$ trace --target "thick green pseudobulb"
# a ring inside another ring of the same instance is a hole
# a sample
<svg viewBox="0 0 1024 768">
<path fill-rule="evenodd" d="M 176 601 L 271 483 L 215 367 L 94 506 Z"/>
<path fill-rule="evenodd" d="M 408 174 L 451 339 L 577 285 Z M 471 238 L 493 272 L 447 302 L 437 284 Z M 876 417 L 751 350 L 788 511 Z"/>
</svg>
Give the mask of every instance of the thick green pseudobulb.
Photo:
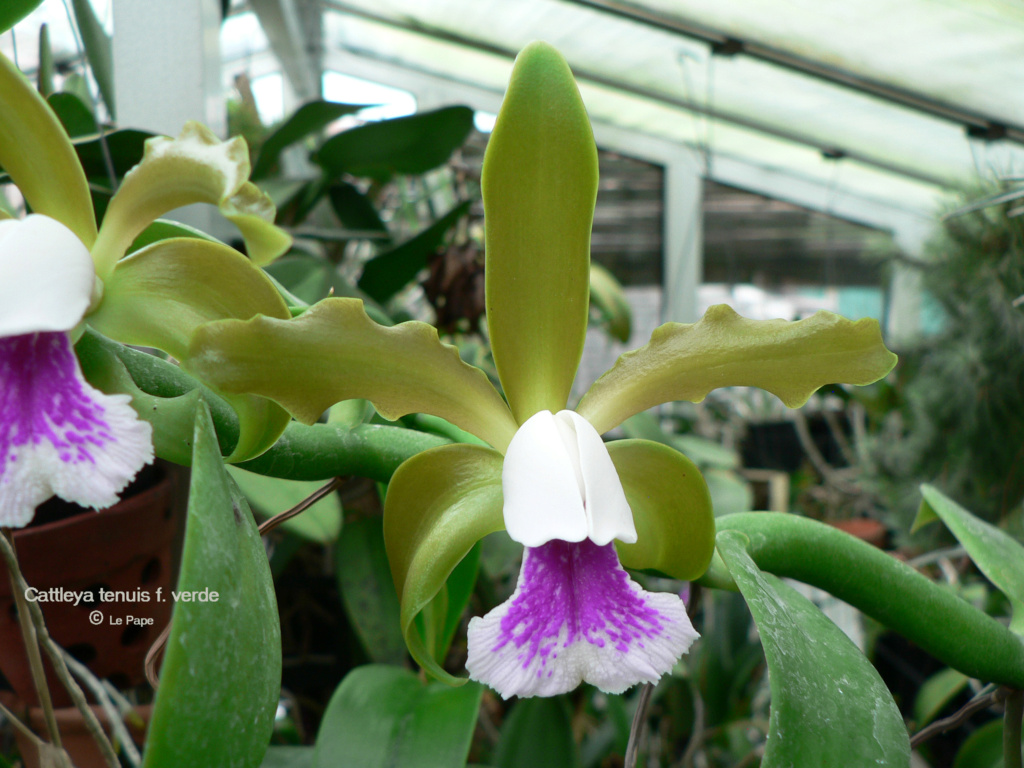
<svg viewBox="0 0 1024 768">
<path fill-rule="evenodd" d="M 505 393 L 519 424 L 541 409 L 557 412 L 565 407 L 581 356 L 588 317 L 590 235 L 598 181 L 597 153 L 587 113 L 567 63 L 555 49 L 544 43 L 533 43 L 520 52 L 483 161 L 482 192 L 485 212 L 486 306 L 493 354 Z"/>
</svg>

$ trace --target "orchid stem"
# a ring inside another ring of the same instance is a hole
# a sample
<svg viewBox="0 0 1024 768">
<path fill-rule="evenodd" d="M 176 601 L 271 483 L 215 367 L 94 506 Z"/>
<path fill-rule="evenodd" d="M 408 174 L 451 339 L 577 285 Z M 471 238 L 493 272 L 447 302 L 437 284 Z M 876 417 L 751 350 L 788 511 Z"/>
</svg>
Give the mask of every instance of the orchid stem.
<svg viewBox="0 0 1024 768">
<path fill-rule="evenodd" d="M 1005 705 L 1003 739 L 1004 768 L 1022 768 L 1022 718 L 1024 718 L 1024 690 L 1014 690 L 1009 693 Z"/>
<path fill-rule="evenodd" d="M 32 678 L 43 715 L 49 741 L 56 747 L 61 748 L 60 736 L 48 687 L 35 627 L 30 614 L 28 602 L 25 596 L 25 581 L 17 561 L 12 532 L 9 528 L 4 528 L 0 537 L 0 547 L 9 572 L 12 592 L 17 608 L 18 618 Z"/>
<path fill-rule="evenodd" d="M 624 768 L 636 768 L 640 745 L 640 739 L 646 720 L 647 711 L 654 687 L 652 683 L 645 683 L 641 688 L 630 730 L 624 762 Z"/>
</svg>

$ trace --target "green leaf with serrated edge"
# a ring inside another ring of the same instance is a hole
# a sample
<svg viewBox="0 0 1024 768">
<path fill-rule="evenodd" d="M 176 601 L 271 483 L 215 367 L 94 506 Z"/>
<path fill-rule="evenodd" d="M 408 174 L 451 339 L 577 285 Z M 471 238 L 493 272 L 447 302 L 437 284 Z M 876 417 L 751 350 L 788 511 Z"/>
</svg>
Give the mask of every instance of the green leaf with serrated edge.
<svg viewBox="0 0 1024 768">
<path fill-rule="evenodd" d="M 582 352 L 588 318 L 590 235 L 598 181 L 597 152 L 587 114 L 567 63 L 555 49 L 544 43 L 534 43 L 521 50 L 485 154 L 482 173 L 482 192 L 485 215 L 487 317 L 494 360 L 505 392 L 518 424 L 542 409 L 557 412 L 565 408 Z"/>
<path fill-rule="evenodd" d="M 240 469 L 235 466 L 228 466 L 228 472 L 247 499 L 255 514 L 264 520 L 294 507 L 321 488 L 325 483 L 314 481 L 297 481 L 263 476 Z M 336 541 L 342 529 L 342 506 L 337 493 L 331 493 L 319 500 L 300 514 L 282 522 L 281 528 L 296 534 L 305 540 L 321 544 L 330 544 Z"/>
<path fill-rule="evenodd" d="M 631 335 L 632 323 L 632 310 L 620 284 L 609 271 L 600 265 L 591 262 L 590 269 L 590 306 L 597 311 L 600 322 L 606 326 L 609 334 L 622 343 L 628 342 Z"/>
<path fill-rule="evenodd" d="M 344 609 L 368 657 L 375 662 L 403 665 L 408 656 L 401 630 L 399 602 L 389 568 L 383 537 L 383 524 L 380 517 L 371 517 L 349 522 L 345 527 L 335 549 L 335 571 Z"/>
<path fill-rule="evenodd" d="M 920 512 L 913 526 L 914 531 L 922 525 L 921 520 L 927 521 L 929 513 L 940 518 L 966 550 L 971 559 L 993 585 L 1003 592 L 1009 600 L 1012 610 L 1011 629 L 1019 634 L 1024 634 L 1024 546 L 1003 531 L 981 520 L 931 486 L 927 484 L 920 486 L 923 498 Z"/>
<path fill-rule="evenodd" d="M 737 531 L 722 531 L 716 544 L 750 609 L 758 629 L 768 664 L 771 699 L 769 731 L 761 764 L 763 768 L 780 768 L 784 766 L 910 766 L 909 737 L 900 712 L 876 670 L 842 631 L 826 618 L 813 604 L 775 576 L 760 571 L 746 551 L 747 538 Z"/>
<path fill-rule="evenodd" d="M 75 347 L 84 375 L 90 384 L 106 394 L 126 394 L 132 397 L 132 405 L 141 419 L 153 425 L 154 453 L 160 458 L 183 465 L 191 464 L 196 402 L 201 399 L 206 402 L 212 413 L 222 453 L 229 453 L 237 443 L 239 432 L 237 416 L 227 402 L 176 366 L 161 359 L 132 349 L 104 337 L 88 328 Z"/>
<path fill-rule="evenodd" d="M 571 725 L 571 715 L 564 697 L 550 698 L 533 698 L 518 700 L 501 729 L 501 736 L 494 759 L 496 768 L 534 768 L 538 766 L 558 766 L 562 768 L 572 768 L 580 766 L 580 759 Z"/>
<path fill-rule="evenodd" d="M 366 105 L 353 105 L 324 101 L 313 101 L 302 105 L 283 123 L 275 130 L 268 135 L 261 147 L 251 175 L 253 179 L 258 179 L 269 174 L 282 152 L 291 145 L 321 130 L 338 118 L 361 110 Z"/>
<path fill-rule="evenodd" d="M 956 670 L 946 667 L 928 678 L 921 686 L 916 696 L 914 704 L 914 715 L 916 727 L 920 729 L 929 723 L 967 686 L 969 678 Z"/>
<path fill-rule="evenodd" d="M 413 658 L 431 675 L 451 684 L 466 682 L 445 672 L 430 655 L 413 626 L 413 621 L 441 589 L 454 569 L 476 543 L 490 533 L 503 529 L 501 473 L 503 457 L 489 448 L 461 444 L 440 447 L 414 456 L 398 468 L 389 484 L 384 513 L 384 536 L 395 586 L 400 598 L 402 631 Z"/>
<path fill-rule="evenodd" d="M 477 719 L 482 687 L 473 683 L 460 688 L 452 688 L 436 682 L 425 684 L 411 671 L 386 665 L 366 665 L 350 671 L 330 700 L 317 735 L 313 768 L 334 768 L 338 766 L 357 766 L 361 768 L 461 768 L 465 765 Z"/>
<path fill-rule="evenodd" d="M 363 273 L 358 282 L 359 288 L 376 301 L 384 303 L 415 278 L 417 274 L 427 266 L 429 258 L 442 244 L 447 234 L 469 210 L 472 201 L 468 200 L 457 205 L 431 225 L 413 237 L 390 250 L 374 257 L 365 264 Z"/>
<path fill-rule="evenodd" d="M 272 729 L 281 686 L 281 643 L 277 605 L 267 557 L 247 503 L 225 472 L 208 409 L 202 404 L 197 410 L 187 526 L 177 591 L 181 593 L 219 595 L 214 602 L 176 600 L 147 739 L 143 768 L 214 765 L 224 768 L 257 768 L 263 758 Z"/>
<path fill-rule="evenodd" d="M 952 768 L 1003 768 L 1004 763 L 1003 748 L 1003 722 L 999 719 L 994 719 L 975 730 L 963 743 L 956 755 Z"/>
<path fill-rule="evenodd" d="M 312 424 L 333 403 L 352 398 L 368 398 L 385 418 L 393 421 L 408 413 L 419 412 L 440 416 L 484 440 L 499 450 L 504 450 L 517 428 L 508 408 L 482 372 L 462 362 L 456 348 L 440 343 L 436 329 L 424 323 L 407 322 L 387 329 L 368 319 L 361 301 L 350 299 L 325 299 L 289 322 L 261 317 L 248 321 L 222 321 L 201 326 L 193 338 L 188 359 L 189 369 L 224 392 L 250 392 L 279 402 L 301 421 Z"/>
<path fill-rule="evenodd" d="M 697 467 L 684 456 L 668 446 L 645 440 L 620 440 L 606 444 L 632 510 L 637 532 L 637 542 L 633 544 L 615 542 L 622 564 L 628 568 L 656 570 L 678 579 L 691 580 L 703 574 L 707 568 L 714 550 L 715 524 L 708 488 Z"/>
<path fill-rule="evenodd" d="M 863 319 L 854 322 L 822 310 L 808 318 L 794 322 L 779 320 L 751 320 L 742 317 L 725 304 L 711 307 L 697 324 L 668 323 L 655 330 L 647 346 L 625 354 L 588 390 L 577 409 L 601 434 L 615 427 L 628 417 L 662 403 L 679 400 L 699 402 L 713 389 L 728 386 L 755 386 L 777 395 L 787 407 L 799 407 L 821 386 L 831 383 L 867 385 L 886 375 L 896 363 L 896 356 L 885 348 L 877 320 Z"/>
<path fill-rule="evenodd" d="M 95 135 L 98 129 L 95 118 L 87 105 L 76 96 L 65 92 L 51 94 L 46 100 L 54 111 L 68 135 L 72 138 L 87 135 Z"/>
<path fill-rule="evenodd" d="M 254 263 L 262 265 L 283 254 L 291 245 L 291 237 L 274 225 L 275 209 L 271 200 L 247 180 L 249 169 L 248 151 L 244 140 L 237 138 L 222 143 L 207 127 L 188 121 L 178 138 L 158 137 L 146 140 L 143 160 L 127 174 L 108 206 L 93 252 L 98 274 L 105 281 L 137 235 L 159 217 L 179 207 L 196 203 L 206 203 L 218 206 L 223 215 L 234 223 L 243 235 L 247 252 Z"/>
<path fill-rule="evenodd" d="M 363 125 L 340 133 L 327 140 L 314 155 L 313 160 L 323 168 L 328 177 L 333 177 L 345 173 L 382 179 L 395 174 L 423 174 L 447 162 L 453 151 L 462 145 L 473 127 L 474 111 L 465 106 L 455 106 Z"/>
<path fill-rule="evenodd" d="M 0 33 L 5 32 L 25 17 L 41 4 L 42 0 L 6 0 L 0 6 Z"/>
<path fill-rule="evenodd" d="M 95 79 L 104 102 L 111 116 L 116 118 L 112 41 L 103 28 L 89 0 L 72 0 L 76 23 L 83 44 L 90 69 Z"/>
<path fill-rule="evenodd" d="M 58 220 L 70 229 L 89 248 L 97 237 L 92 203 L 86 179 L 69 139 L 54 112 L 26 78 L 0 53 L 0 165 L 9 175 L 34 211 Z"/>
</svg>

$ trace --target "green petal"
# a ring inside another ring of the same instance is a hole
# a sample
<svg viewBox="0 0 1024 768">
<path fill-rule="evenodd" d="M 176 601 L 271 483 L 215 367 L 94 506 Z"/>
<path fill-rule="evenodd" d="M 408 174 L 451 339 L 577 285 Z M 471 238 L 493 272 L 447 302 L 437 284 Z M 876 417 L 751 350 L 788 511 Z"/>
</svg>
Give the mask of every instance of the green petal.
<svg viewBox="0 0 1024 768">
<path fill-rule="evenodd" d="M 402 631 L 413 657 L 424 669 L 437 678 L 453 684 L 465 682 L 446 673 L 429 654 L 414 626 L 414 620 L 441 589 L 452 572 L 477 541 L 489 534 L 503 529 L 501 474 L 503 456 L 488 448 L 468 445 L 449 445 L 430 450 L 412 457 L 397 470 L 389 486 L 384 509 L 384 536 L 395 585 L 400 598 Z"/>
<path fill-rule="evenodd" d="M 633 439 L 610 442 L 607 446 L 633 513 L 638 537 L 636 544 L 615 543 L 623 566 L 636 569 L 653 569 L 682 580 L 694 580 L 708 569 L 715 546 L 715 522 L 708 487 L 696 466 L 686 457 L 670 447 L 650 441 Z"/>
<path fill-rule="evenodd" d="M 799 407 L 821 386 L 832 383 L 864 385 L 877 381 L 893 368 L 897 359 L 884 345 L 878 323 L 870 318 L 853 322 L 823 310 L 799 322 L 745 319 L 725 304 L 710 307 L 702 319 L 694 324 L 667 323 L 655 330 L 647 346 L 625 354 L 588 390 L 577 409 L 602 434 L 631 416 L 661 403 L 678 400 L 700 402 L 713 389 L 729 386 L 755 386 L 777 395 L 787 407 Z"/>
<path fill-rule="evenodd" d="M 564 410 L 582 353 L 588 316 L 590 236 L 598 181 L 597 155 L 590 123 L 568 64 L 552 46 L 535 42 L 519 53 L 501 110 L 488 143 L 483 166 L 482 189 L 485 217 L 487 315 L 493 354 L 504 390 L 519 424 L 539 410 Z"/>
<path fill-rule="evenodd" d="M 198 123 L 188 122 L 178 138 L 156 137 L 146 141 L 143 160 L 126 175 L 118 192 L 110 202 L 93 253 L 98 275 L 105 281 L 138 234 L 157 218 L 174 209 L 196 203 L 215 204 L 242 232 L 250 258 L 258 264 L 267 263 L 288 249 L 291 238 L 273 225 L 275 210 L 272 202 L 247 180 L 250 166 L 245 142 L 239 137 L 223 143 L 208 129 Z"/>
<path fill-rule="evenodd" d="M 926 484 L 921 487 L 923 500 L 913 527 L 914 531 L 936 517 L 942 520 L 967 552 L 973 562 L 992 583 L 1005 594 L 1012 608 L 1012 617 L 1010 628 L 1019 634 L 1024 634 L 1024 546 L 1000 529 L 978 518 L 931 486 Z"/>
<path fill-rule="evenodd" d="M 11 177 L 33 210 L 56 219 L 72 230 L 87 247 L 91 247 L 96 237 L 94 212 L 86 178 L 72 146 L 56 115 L 19 71 L 0 54 L 0 165 Z"/>
<path fill-rule="evenodd" d="M 408 322 L 389 328 L 370 321 L 360 300 L 335 298 L 323 300 L 293 320 L 283 321 L 258 316 L 249 322 L 229 321 L 207 324 L 198 330 L 191 345 L 187 367 L 225 392 L 252 392 L 279 402 L 301 421 L 312 424 L 331 404 L 356 397 L 370 400 L 385 419 L 394 420 L 409 413 L 420 412 L 438 416 L 479 437 L 501 452 L 506 448 L 517 427 L 509 411 L 483 372 L 462 362 L 455 347 L 441 344 L 434 328 L 422 322 Z"/>
<path fill-rule="evenodd" d="M 104 297 L 99 309 L 88 318 L 89 324 L 104 334 L 126 344 L 159 348 L 181 361 L 186 357 L 190 339 L 198 326 L 209 321 L 232 318 L 247 320 L 259 314 L 286 319 L 291 315 L 279 293 L 264 273 L 234 249 L 219 243 L 184 237 L 160 240 L 119 261 L 105 286 Z"/>
</svg>

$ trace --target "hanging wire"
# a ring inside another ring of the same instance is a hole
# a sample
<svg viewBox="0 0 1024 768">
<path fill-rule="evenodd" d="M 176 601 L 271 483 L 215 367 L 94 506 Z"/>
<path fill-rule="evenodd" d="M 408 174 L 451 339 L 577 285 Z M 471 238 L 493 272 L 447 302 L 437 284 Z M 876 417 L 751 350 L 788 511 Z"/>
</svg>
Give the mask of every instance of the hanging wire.
<svg viewBox="0 0 1024 768">
<path fill-rule="evenodd" d="M 116 173 L 103 120 L 99 119 L 99 105 L 92 88 L 87 89 L 93 114 L 97 116 L 96 125 L 105 169 L 107 173 L 111 188 L 111 194 L 116 193 L 119 183 Z M 85 69 L 88 73 L 90 67 L 90 63 L 85 53 L 84 44 L 75 18 L 67 0 L 61 0 L 73 35 L 77 53 L 83 63 Z M 92 77 L 95 81 L 95 73 Z"/>
<path fill-rule="evenodd" d="M 16 69 L 20 69 L 18 58 L 17 36 L 16 35 L 13 25 L 9 31 L 11 38 L 13 63 Z"/>
</svg>

